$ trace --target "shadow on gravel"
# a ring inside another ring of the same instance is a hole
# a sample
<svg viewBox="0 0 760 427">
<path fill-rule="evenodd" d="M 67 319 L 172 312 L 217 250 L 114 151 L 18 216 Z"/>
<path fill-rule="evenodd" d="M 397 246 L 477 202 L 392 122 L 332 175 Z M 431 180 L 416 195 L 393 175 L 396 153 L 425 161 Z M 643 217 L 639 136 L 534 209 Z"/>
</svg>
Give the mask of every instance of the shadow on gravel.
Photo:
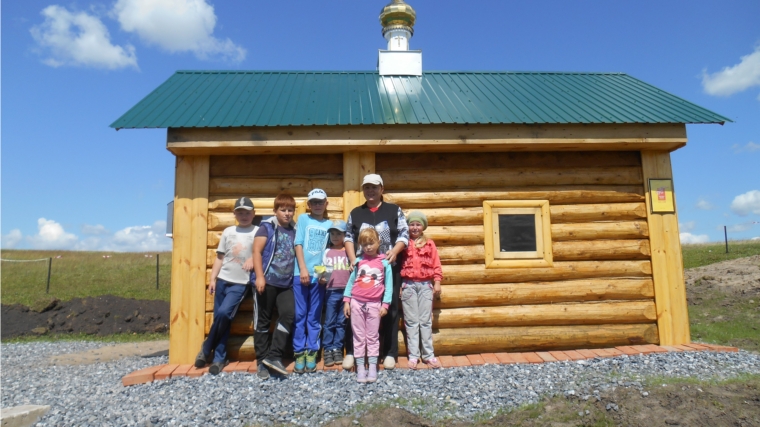
<svg viewBox="0 0 760 427">
<path fill-rule="evenodd" d="M 77 298 L 64 302 L 54 299 L 42 302 L 36 307 L 30 308 L 19 304 L 11 305 L 2 305 L 2 325 L 0 336 L 3 340 L 28 335 L 60 334 L 79 333 L 94 335 L 108 335 L 120 333 L 159 333 L 168 331 L 169 311 L 169 302 L 157 300 L 137 300 L 106 295 L 98 297 Z"/>
<path fill-rule="evenodd" d="M 633 427 L 680 426 L 712 427 L 733 426 L 747 427 L 760 425 L 760 375 L 719 384 L 699 383 L 689 381 L 668 383 L 664 388 L 661 384 L 649 384 L 647 395 L 635 389 L 624 388 L 589 396 L 555 397 L 521 409 L 498 415 L 492 419 L 469 423 L 448 421 L 432 422 L 398 408 L 387 408 L 371 410 L 359 418 L 345 417 L 335 420 L 325 425 L 332 427 L 406 427 L 429 426 L 461 427 L 488 426 L 568 427 L 573 426 L 629 426 Z"/>
</svg>

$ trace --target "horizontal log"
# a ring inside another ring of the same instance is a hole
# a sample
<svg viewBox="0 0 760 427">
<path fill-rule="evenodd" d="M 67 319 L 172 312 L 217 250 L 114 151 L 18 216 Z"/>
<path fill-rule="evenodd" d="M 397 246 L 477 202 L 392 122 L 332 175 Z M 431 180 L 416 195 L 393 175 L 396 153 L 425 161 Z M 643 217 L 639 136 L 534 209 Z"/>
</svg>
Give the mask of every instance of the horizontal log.
<svg viewBox="0 0 760 427">
<path fill-rule="evenodd" d="M 647 323 L 656 321 L 656 313 L 654 301 L 598 302 L 531 305 L 516 305 L 504 307 L 482 307 L 435 309 L 433 313 L 433 329 L 514 326 L 555 326 Z M 239 312 L 231 323 L 230 329 L 231 335 L 253 335 L 252 312 Z M 205 331 L 207 335 L 213 321 L 213 313 L 206 313 Z"/>
<path fill-rule="evenodd" d="M 650 249 L 649 240 L 591 240 L 587 241 L 564 241 L 552 243 L 552 249 L 554 260 L 565 261 L 611 260 L 624 260 L 649 259 L 651 255 Z"/>
<path fill-rule="evenodd" d="M 652 274 L 651 263 L 647 261 L 564 261 L 555 263 L 552 267 L 521 268 L 487 269 L 482 264 L 468 265 L 443 265 L 443 284 L 473 284 L 496 283 L 512 283 L 542 281 L 552 281 L 597 278 L 648 277 Z"/>
<path fill-rule="evenodd" d="M 401 206 L 403 213 L 408 216 L 410 212 L 415 211 L 422 212 L 427 218 L 429 226 L 452 226 L 475 225 L 483 225 L 483 207 L 463 207 L 424 209 L 407 209 L 403 206 Z"/>
<path fill-rule="evenodd" d="M 616 203 L 614 204 L 574 205 L 555 205 L 550 207 L 551 211 L 551 220 L 552 224 L 581 222 L 608 221 L 638 220 L 647 218 L 646 203 Z"/>
<path fill-rule="evenodd" d="M 423 234 L 432 239 L 439 246 L 468 245 L 482 245 L 484 241 L 484 228 L 482 224 L 475 226 L 432 226 L 427 228 Z"/>
<path fill-rule="evenodd" d="M 342 179 L 281 178 L 212 178 L 209 182 L 209 195 L 232 195 L 245 194 L 251 197 L 262 197 L 271 196 L 273 197 L 282 192 L 286 192 L 292 195 L 299 195 L 306 194 L 314 188 L 321 188 L 330 196 L 342 195 L 343 191 L 343 183 Z"/>
<path fill-rule="evenodd" d="M 433 314 L 433 328 L 459 328 L 513 326 L 549 326 L 616 324 L 650 323 L 656 321 L 656 311 L 653 299 L 648 301 L 627 301 L 568 303 L 532 305 L 513 305 L 501 307 L 478 307 L 434 309 Z"/>
<path fill-rule="evenodd" d="M 221 232 L 228 227 L 236 224 L 233 212 L 208 212 L 207 224 L 208 230 Z M 327 213 L 327 218 L 332 219 L 342 219 L 342 211 L 338 211 L 328 208 Z M 257 215 L 254 220 L 254 224 L 259 224 L 263 215 L 272 215 L 271 211 L 267 212 L 261 210 L 257 210 Z M 212 245 L 212 241 L 208 238 L 207 242 L 207 246 L 212 247 L 216 247 L 218 244 L 218 239 L 216 239 L 216 243 Z M 293 219 L 296 220 L 297 216 Z"/>
<path fill-rule="evenodd" d="M 551 282 L 507 283 L 443 285 L 440 298 L 434 302 L 436 308 L 479 307 L 532 304 L 550 304 L 572 302 L 613 300 L 651 300 L 654 296 L 653 280 L 649 278 L 627 279 L 611 278 L 609 279 L 588 279 Z"/>
<path fill-rule="evenodd" d="M 484 200 L 547 200 L 552 204 L 580 204 L 605 203 L 644 202 L 644 190 L 643 185 L 613 185 L 607 186 L 597 185 L 575 186 L 550 186 L 516 187 L 511 185 L 505 186 L 497 191 L 483 191 L 477 188 L 465 189 L 456 191 L 408 192 L 404 190 L 384 192 L 385 200 L 398 205 L 405 209 L 427 208 L 482 207 Z"/>
<path fill-rule="evenodd" d="M 641 167 L 637 167 L 585 168 L 570 168 L 550 169 L 520 168 L 509 169 L 501 168 L 487 169 L 483 168 L 471 169 L 444 169 L 422 170 L 417 169 L 397 170 L 383 176 L 384 187 L 390 191 L 432 191 L 444 189 L 479 188 L 497 188 L 507 186 L 566 185 L 621 185 L 642 184 L 643 180 Z"/>
<path fill-rule="evenodd" d="M 571 168 L 590 167 L 641 166 L 641 157 L 638 151 L 598 151 L 596 152 L 502 152 L 434 153 L 378 153 L 375 160 L 377 173 L 381 174 L 392 173 L 397 170 L 412 169 L 424 170 L 433 169 L 450 169 L 507 168 Z"/>
<path fill-rule="evenodd" d="M 582 241 L 569 241 L 553 242 L 552 246 L 553 260 L 560 261 L 622 260 L 648 259 L 651 254 L 648 240 L 586 240 Z M 485 261 L 484 245 L 472 245 L 470 246 L 442 246 L 438 248 L 439 254 L 442 264 L 464 264 L 481 263 Z"/>
<path fill-rule="evenodd" d="M 434 348 L 437 355 L 448 355 L 549 350 L 588 349 L 586 348 L 606 348 L 624 345 L 659 344 L 656 324 L 650 324 L 546 326 L 464 328 L 434 330 L 433 337 Z M 401 338 L 399 342 L 399 354 L 407 353 L 405 344 Z"/>
<path fill-rule="evenodd" d="M 649 235 L 647 222 L 642 219 L 637 221 L 601 222 L 552 224 L 551 229 L 551 235 L 553 242 L 579 240 L 608 239 L 620 240 L 623 239 L 638 239 L 647 238 Z"/>
<path fill-rule="evenodd" d="M 209 203 L 209 211 L 218 212 L 231 212 L 237 199 L 246 195 L 242 194 L 234 198 L 219 196 L 215 198 L 210 198 Z M 274 197 L 268 197 L 266 198 L 252 198 L 251 200 L 256 209 L 257 213 L 261 214 L 265 211 L 270 212 L 273 210 L 274 202 Z M 343 212 L 343 198 L 341 194 L 341 197 L 328 197 L 328 210 Z M 306 196 L 302 197 L 294 197 L 297 203 L 299 202 L 306 201 Z"/>
<path fill-rule="evenodd" d="M 318 156 L 307 156 L 293 154 L 289 155 L 261 155 L 239 156 L 210 156 L 210 174 L 212 178 L 224 176 L 260 176 L 258 177 L 293 175 L 317 175 L 334 174 L 343 170 L 343 154 L 326 154 Z M 627 156 L 621 156 L 620 161 L 624 161 Z"/>
<path fill-rule="evenodd" d="M 436 355 L 450 355 L 505 352 L 564 350 L 575 349 L 604 348 L 627 345 L 659 344 L 656 324 L 584 325 L 562 326 L 497 327 L 442 329 L 434 330 L 433 339 Z M 242 336 L 231 336 L 228 342 L 228 354 L 231 360 L 249 361 L 256 360 L 252 336 Z M 407 354 L 406 344 L 401 333 L 399 333 L 399 354 Z"/>
</svg>

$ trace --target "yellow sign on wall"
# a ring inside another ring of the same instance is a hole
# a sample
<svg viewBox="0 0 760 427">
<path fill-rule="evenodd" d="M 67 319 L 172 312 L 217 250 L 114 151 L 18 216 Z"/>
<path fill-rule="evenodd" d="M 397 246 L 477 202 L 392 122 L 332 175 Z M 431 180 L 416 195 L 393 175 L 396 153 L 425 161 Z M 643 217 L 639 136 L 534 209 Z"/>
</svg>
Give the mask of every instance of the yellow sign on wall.
<svg viewBox="0 0 760 427">
<path fill-rule="evenodd" d="M 675 213 L 675 207 L 673 185 L 672 179 L 649 179 L 649 190 L 651 209 L 652 213 Z"/>
</svg>

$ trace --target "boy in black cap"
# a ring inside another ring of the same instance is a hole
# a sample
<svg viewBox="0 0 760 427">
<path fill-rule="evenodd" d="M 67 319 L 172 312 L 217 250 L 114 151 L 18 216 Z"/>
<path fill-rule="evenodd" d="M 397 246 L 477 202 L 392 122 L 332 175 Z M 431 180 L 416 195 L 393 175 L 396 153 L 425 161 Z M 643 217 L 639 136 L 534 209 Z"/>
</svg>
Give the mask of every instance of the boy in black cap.
<svg viewBox="0 0 760 427">
<path fill-rule="evenodd" d="M 250 274 L 242 267 L 252 256 L 252 248 L 255 234 L 259 227 L 252 225 L 255 214 L 253 203 L 248 197 L 242 197 L 234 202 L 234 213 L 237 225 L 226 228 L 222 234 L 217 251 L 217 258 L 213 265 L 210 278 L 209 293 L 214 295 L 214 318 L 209 334 L 195 360 L 195 367 L 200 368 L 205 366 L 214 351 L 213 362 L 209 369 L 210 374 L 217 375 L 227 363 L 226 347 L 230 332 L 230 325 L 240 304 L 250 289 Z"/>
</svg>

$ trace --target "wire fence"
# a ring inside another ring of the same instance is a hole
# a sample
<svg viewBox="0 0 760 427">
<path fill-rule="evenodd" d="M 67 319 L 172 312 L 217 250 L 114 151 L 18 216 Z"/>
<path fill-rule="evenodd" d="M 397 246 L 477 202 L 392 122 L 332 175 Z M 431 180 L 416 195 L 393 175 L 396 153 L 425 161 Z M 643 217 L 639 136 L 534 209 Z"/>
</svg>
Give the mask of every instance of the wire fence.
<svg viewBox="0 0 760 427">
<path fill-rule="evenodd" d="M 52 271 L 52 262 L 54 257 L 47 257 L 49 258 L 31 259 L 10 259 L 0 258 L 0 261 L 11 263 L 22 263 L 41 262 L 48 261 L 46 288 L 46 293 L 50 293 L 50 286 Z M 159 290 L 160 284 L 160 254 L 156 253 L 155 256 L 156 261 L 155 266 L 155 282 L 156 290 Z M 112 257 L 111 255 L 103 255 L 104 260 Z M 151 258 L 154 256 L 146 254 L 145 258 Z M 55 258 L 61 258 L 61 256 L 56 256 Z"/>
</svg>

